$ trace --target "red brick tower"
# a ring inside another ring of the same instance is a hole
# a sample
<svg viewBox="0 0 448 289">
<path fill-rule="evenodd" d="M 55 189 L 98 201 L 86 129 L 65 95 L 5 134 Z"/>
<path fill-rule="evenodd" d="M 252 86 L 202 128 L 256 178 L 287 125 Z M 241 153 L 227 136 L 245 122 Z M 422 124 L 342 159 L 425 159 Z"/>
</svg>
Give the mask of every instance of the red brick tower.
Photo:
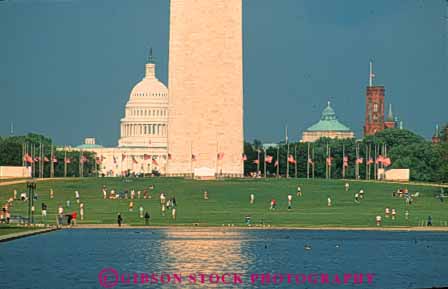
<svg viewBox="0 0 448 289">
<path fill-rule="evenodd" d="M 385 129 L 384 121 L 384 104 L 385 90 L 384 86 L 373 86 L 373 79 L 375 76 L 373 73 L 372 62 L 370 62 L 369 87 L 367 87 L 366 102 L 366 109 L 364 131 L 364 136 L 372 135 Z"/>
</svg>

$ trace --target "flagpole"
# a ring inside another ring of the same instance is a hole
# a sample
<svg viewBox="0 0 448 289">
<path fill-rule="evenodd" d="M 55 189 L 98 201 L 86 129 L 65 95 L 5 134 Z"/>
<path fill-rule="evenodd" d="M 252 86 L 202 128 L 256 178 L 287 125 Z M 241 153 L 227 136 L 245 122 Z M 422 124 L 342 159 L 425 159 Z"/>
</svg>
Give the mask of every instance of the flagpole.
<svg viewBox="0 0 448 289">
<path fill-rule="evenodd" d="M 260 166 L 260 150 L 261 149 L 257 148 L 257 173 L 256 171 L 257 177 L 259 172 Z"/>
<path fill-rule="evenodd" d="M 312 167 L 312 179 L 314 179 L 315 175 L 315 156 L 314 145 L 313 143 L 312 150 L 312 165 L 311 163 Z"/>
<path fill-rule="evenodd" d="M 286 178 L 289 178 L 289 150 L 288 133 L 288 128 L 286 124 L 285 131 L 285 139 L 287 146 L 286 164 Z"/>
<path fill-rule="evenodd" d="M 343 144 L 343 163 L 342 174 L 342 178 L 345 179 L 345 144 Z"/>
<path fill-rule="evenodd" d="M 277 166 L 276 171 L 277 169 L 276 173 L 277 171 L 277 178 L 279 178 L 280 168 L 279 153 L 280 148 L 280 144 L 278 144 L 277 149 Z"/>
<path fill-rule="evenodd" d="M 329 179 L 331 179 L 331 170 L 332 166 L 331 153 L 331 147 L 329 147 Z"/>
<path fill-rule="evenodd" d="M 192 142 L 190 139 L 190 159 L 191 175 L 192 179 L 194 175 L 193 172 L 193 157 L 192 146 Z"/>
<path fill-rule="evenodd" d="M 355 179 L 358 180 L 359 178 L 359 144 L 360 143 L 356 142 L 355 152 L 356 156 L 355 169 Z"/>
<path fill-rule="evenodd" d="M 294 144 L 294 152 L 295 168 L 295 178 L 298 178 L 298 169 L 297 154 L 297 144 Z"/>
<path fill-rule="evenodd" d="M 328 143 L 327 142 L 326 149 L 326 157 L 325 161 L 326 169 L 326 179 L 328 179 L 328 174 L 329 176 L 328 171 L 328 157 L 329 151 L 328 153 L 329 147 Z"/>
<path fill-rule="evenodd" d="M 375 144 L 374 149 L 375 158 L 374 159 L 374 180 L 377 180 L 377 175 L 378 165 L 377 161 L 378 157 L 378 148 L 379 150 L 378 144 Z"/>
<path fill-rule="evenodd" d="M 310 144 L 308 141 L 307 146 L 307 179 L 311 178 L 310 177 Z"/>
<path fill-rule="evenodd" d="M 64 146 L 64 178 L 68 177 L 67 176 L 67 157 L 66 146 Z"/>
<path fill-rule="evenodd" d="M 53 178 L 54 176 L 54 157 L 53 148 L 53 144 L 51 144 L 51 148 L 50 157 L 51 155 L 50 162 L 50 178 Z"/>
<path fill-rule="evenodd" d="M 266 172 L 266 165 L 267 167 L 266 160 L 266 149 L 264 149 L 264 177 L 266 178 L 267 177 Z"/>
</svg>

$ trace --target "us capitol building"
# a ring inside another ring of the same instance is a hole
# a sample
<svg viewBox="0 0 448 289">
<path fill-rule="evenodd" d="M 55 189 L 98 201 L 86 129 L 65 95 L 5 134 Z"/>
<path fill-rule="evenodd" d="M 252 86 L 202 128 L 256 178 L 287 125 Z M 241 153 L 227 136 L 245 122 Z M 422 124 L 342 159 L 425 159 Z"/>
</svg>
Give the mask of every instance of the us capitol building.
<svg viewBox="0 0 448 289">
<path fill-rule="evenodd" d="M 144 173 L 149 173 L 154 170 L 164 174 L 166 167 L 168 156 L 167 143 L 168 145 L 168 89 L 156 76 L 156 66 L 151 53 L 145 68 L 146 68 L 145 76 L 139 83 L 135 85 L 130 94 L 129 100 L 126 104 L 124 118 L 121 119 L 120 130 L 120 137 L 117 148 L 106 148 L 96 144 L 94 138 L 86 138 L 84 144 L 76 147 L 75 150 L 92 152 L 96 153 L 96 157 L 102 161 L 99 165 L 99 170 L 101 174 L 112 176 L 120 175 L 125 172 Z"/>
</svg>

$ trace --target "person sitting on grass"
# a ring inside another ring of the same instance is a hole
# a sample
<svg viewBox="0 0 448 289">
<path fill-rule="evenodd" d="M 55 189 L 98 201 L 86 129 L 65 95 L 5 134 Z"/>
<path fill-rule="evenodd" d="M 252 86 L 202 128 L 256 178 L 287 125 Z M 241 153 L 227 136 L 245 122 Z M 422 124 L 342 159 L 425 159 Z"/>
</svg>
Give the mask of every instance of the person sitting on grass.
<svg viewBox="0 0 448 289">
<path fill-rule="evenodd" d="M 359 192 L 359 197 L 360 199 L 364 199 L 364 195 L 365 193 L 363 189 L 362 188 Z"/>
<path fill-rule="evenodd" d="M 203 194 L 203 196 L 204 200 L 208 200 L 209 199 L 208 192 L 205 190 Z"/>
<path fill-rule="evenodd" d="M 395 220 L 396 215 L 396 211 L 393 207 L 391 211 L 392 220 Z"/>
<path fill-rule="evenodd" d="M 355 203 L 360 203 L 359 193 L 355 193 L 354 199 Z"/>
</svg>

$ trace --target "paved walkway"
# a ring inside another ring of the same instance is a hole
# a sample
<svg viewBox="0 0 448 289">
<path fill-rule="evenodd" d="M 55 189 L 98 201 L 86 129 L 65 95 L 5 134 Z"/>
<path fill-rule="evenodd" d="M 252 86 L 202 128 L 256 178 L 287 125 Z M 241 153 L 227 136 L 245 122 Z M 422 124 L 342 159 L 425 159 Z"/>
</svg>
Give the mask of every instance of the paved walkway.
<svg viewBox="0 0 448 289">
<path fill-rule="evenodd" d="M 55 227 L 51 227 L 53 228 L 38 229 L 34 229 L 27 231 L 23 232 L 19 232 L 5 235 L 0 236 L 0 242 L 4 242 L 14 240 L 16 239 L 34 235 L 45 233 L 57 230 L 59 230 Z"/>
<path fill-rule="evenodd" d="M 81 178 L 46 178 L 42 179 L 38 178 L 32 179 L 37 182 L 48 181 L 54 181 L 71 180 L 81 180 Z M 4 186 L 17 184 L 26 183 L 26 182 L 32 180 L 30 179 L 23 179 L 19 180 L 9 181 L 0 182 L 0 186 Z"/>
</svg>

